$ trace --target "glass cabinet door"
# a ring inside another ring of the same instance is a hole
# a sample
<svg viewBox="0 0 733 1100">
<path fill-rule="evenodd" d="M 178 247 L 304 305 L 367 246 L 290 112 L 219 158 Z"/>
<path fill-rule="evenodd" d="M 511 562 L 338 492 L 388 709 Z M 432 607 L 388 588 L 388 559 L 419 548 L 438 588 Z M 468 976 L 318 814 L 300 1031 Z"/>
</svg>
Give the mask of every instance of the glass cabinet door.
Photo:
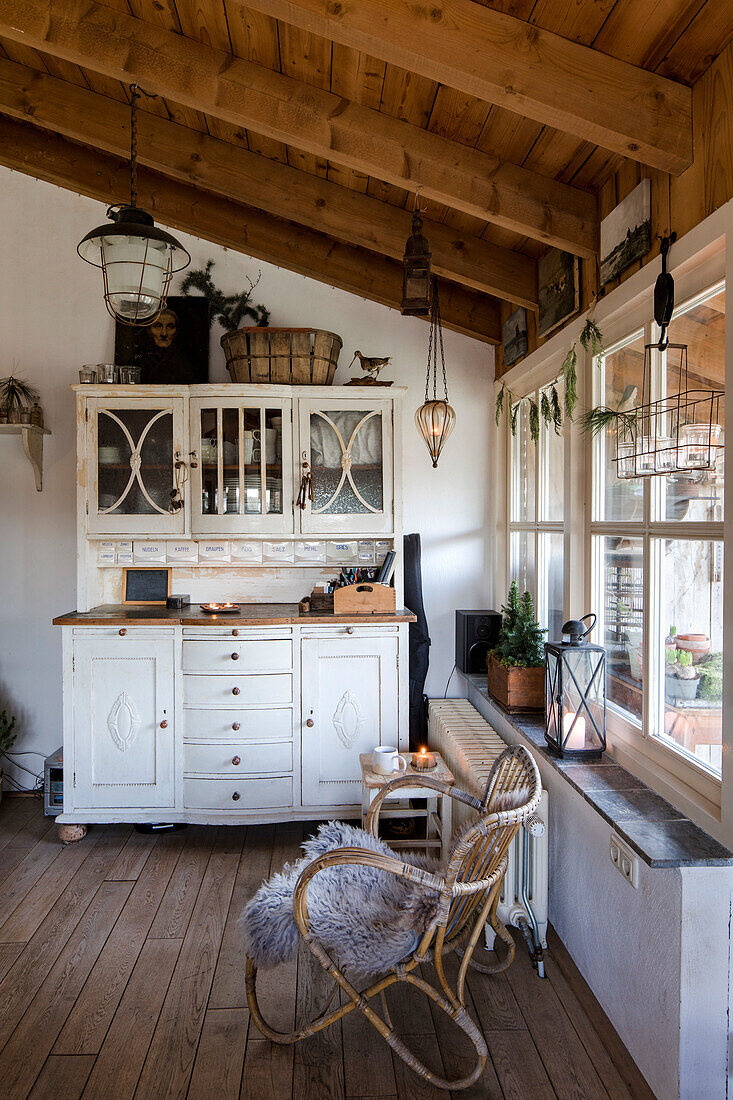
<svg viewBox="0 0 733 1100">
<path fill-rule="evenodd" d="M 192 532 L 225 534 L 238 532 L 289 533 L 293 528 L 292 490 L 291 403 L 286 400 L 259 401 L 246 398 L 234 405 L 230 399 L 198 398 L 191 402 L 191 447 L 195 450 L 192 484 Z"/>
<path fill-rule="evenodd" d="M 118 399 L 111 402 L 93 398 L 89 400 L 87 408 L 88 440 L 88 467 L 91 477 L 88 511 L 88 530 L 95 533 L 177 534 L 184 531 L 183 491 L 186 467 L 176 468 L 176 460 L 188 458 L 183 453 L 183 401 L 179 397 L 158 402 L 141 399 Z"/>
<path fill-rule="evenodd" d="M 300 401 L 300 431 L 301 449 L 300 462 L 309 461 L 312 475 L 313 500 L 306 499 L 301 515 L 301 530 L 309 532 L 370 533 L 390 532 L 393 528 L 392 402 L 350 402 L 346 400 L 309 401 L 305 399 Z"/>
</svg>

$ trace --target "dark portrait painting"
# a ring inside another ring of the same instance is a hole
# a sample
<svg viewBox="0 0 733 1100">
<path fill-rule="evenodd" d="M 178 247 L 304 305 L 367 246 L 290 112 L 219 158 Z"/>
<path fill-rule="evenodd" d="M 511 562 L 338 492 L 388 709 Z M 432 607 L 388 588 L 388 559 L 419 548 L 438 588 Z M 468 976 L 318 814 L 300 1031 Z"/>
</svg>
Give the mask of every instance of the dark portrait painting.
<svg viewBox="0 0 733 1100">
<path fill-rule="evenodd" d="M 168 297 L 166 306 L 148 327 L 132 327 L 117 322 L 115 337 L 115 364 L 120 365 L 136 365 L 141 367 L 141 382 L 149 384 L 187 384 L 206 383 L 208 379 L 209 353 L 209 304 L 205 298 L 197 296 Z"/>
</svg>

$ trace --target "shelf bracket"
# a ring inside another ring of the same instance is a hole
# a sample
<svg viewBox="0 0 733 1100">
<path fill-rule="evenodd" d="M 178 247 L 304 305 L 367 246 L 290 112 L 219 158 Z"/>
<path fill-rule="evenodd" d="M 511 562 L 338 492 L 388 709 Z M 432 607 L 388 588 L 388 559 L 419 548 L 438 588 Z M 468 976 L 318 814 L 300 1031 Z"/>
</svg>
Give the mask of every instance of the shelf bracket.
<svg viewBox="0 0 733 1100">
<path fill-rule="evenodd" d="M 43 468 L 43 434 L 38 432 L 23 430 L 22 435 L 23 450 L 31 464 L 34 472 L 36 488 L 38 492 L 42 492 Z"/>
</svg>

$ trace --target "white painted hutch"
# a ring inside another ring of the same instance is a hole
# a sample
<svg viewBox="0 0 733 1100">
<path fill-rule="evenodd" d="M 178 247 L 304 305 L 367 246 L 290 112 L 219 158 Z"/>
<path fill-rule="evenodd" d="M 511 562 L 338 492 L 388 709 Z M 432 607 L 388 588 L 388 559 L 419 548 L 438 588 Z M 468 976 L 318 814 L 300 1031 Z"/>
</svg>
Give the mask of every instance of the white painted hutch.
<svg viewBox="0 0 733 1100">
<path fill-rule="evenodd" d="M 60 824 L 121 821 L 252 822 L 358 814 L 360 805 L 359 754 L 382 742 L 407 746 L 409 612 L 353 617 L 298 613 L 298 599 L 345 566 L 380 564 L 389 548 L 397 549 L 397 609 L 402 604 L 401 437 L 401 388 L 222 385 L 189 386 L 78 386 L 78 610 L 55 620 L 62 627 L 64 691 L 64 808 Z M 122 605 L 124 567 L 155 566 L 172 569 L 172 591 L 191 594 L 191 606 L 180 609 Z M 240 613 L 209 617 L 198 606 L 207 600 L 239 601 Z M 298 504 L 303 461 L 312 469 L 313 494 Z"/>
</svg>

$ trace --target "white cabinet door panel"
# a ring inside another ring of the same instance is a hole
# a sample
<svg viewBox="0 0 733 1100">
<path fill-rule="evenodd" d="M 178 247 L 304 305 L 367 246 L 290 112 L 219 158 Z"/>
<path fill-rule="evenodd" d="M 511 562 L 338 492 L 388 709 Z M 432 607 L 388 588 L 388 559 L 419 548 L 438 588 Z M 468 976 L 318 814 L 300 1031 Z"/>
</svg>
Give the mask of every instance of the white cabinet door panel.
<svg viewBox="0 0 733 1100">
<path fill-rule="evenodd" d="M 361 776 L 358 754 L 371 751 L 378 744 L 398 745 L 398 676 L 397 671 L 398 637 L 381 635 L 373 638 L 303 639 L 302 646 L 302 792 L 304 806 L 334 805 L 358 805 L 361 800 Z"/>
<path fill-rule="evenodd" d="M 172 637 L 116 639 L 96 637 L 74 639 L 74 803 L 76 808 L 172 808 L 174 804 L 174 645 Z"/>
</svg>

